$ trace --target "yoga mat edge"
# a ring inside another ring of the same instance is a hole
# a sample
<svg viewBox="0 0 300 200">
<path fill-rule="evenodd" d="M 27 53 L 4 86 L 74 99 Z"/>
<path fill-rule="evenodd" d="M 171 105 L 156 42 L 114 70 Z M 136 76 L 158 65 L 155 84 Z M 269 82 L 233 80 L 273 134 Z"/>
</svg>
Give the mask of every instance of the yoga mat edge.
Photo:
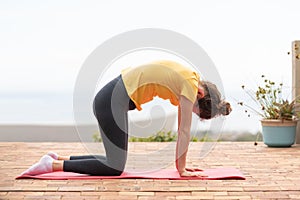
<svg viewBox="0 0 300 200">
<path fill-rule="evenodd" d="M 216 180 L 229 179 L 233 179 L 246 180 L 245 176 L 239 170 L 235 168 L 217 168 L 213 169 L 207 169 L 202 172 L 208 175 L 208 177 L 181 177 L 176 170 L 172 169 L 163 169 L 158 171 L 146 172 L 125 172 L 119 176 L 91 176 L 86 174 L 82 174 L 70 172 L 61 172 L 63 171 L 47 173 L 38 175 L 24 175 L 16 177 L 16 179 L 29 178 L 35 179 L 50 180 L 77 180 L 82 179 L 80 180 L 97 179 L 156 179 L 179 180 Z"/>
</svg>

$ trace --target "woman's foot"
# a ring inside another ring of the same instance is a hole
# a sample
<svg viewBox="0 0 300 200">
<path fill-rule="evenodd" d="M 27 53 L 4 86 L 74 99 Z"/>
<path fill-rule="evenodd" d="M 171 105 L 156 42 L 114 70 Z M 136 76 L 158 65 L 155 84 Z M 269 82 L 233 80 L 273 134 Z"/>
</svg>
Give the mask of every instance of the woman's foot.
<svg viewBox="0 0 300 200">
<path fill-rule="evenodd" d="M 44 155 L 38 162 L 33 165 L 28 169 L 21 174 L 22 175 L 36 175 L 46 173 L 52 172 L 53 170 L 52 164 L 54 160 L 51 156 L 47 155 Z"/>
<path fill-rule="evenodd" d="M 58 156 L 59 158 L 58 154 L 57 154 L 54 152 L 48 152 L 47 155 L 48 155 L 54 159 L 54 160 L 58 160 Z"/>
<path fill-rule="evenodd" d="M 59 156 L 57 153 L 53 152 L 49 152 L 46 154 L 50 156 L 55 160 L 70 160 L 70 156 Z"/>
</svg>

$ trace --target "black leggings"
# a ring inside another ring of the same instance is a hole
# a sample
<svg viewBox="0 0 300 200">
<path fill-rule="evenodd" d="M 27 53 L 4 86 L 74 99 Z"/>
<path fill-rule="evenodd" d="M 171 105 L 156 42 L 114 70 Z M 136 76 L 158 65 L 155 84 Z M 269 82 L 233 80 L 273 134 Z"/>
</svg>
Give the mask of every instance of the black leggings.
<svg viewBox="0 0 300 200">
<path fill-rule="evenodd" d="M 106 153 L 106 156 L 97 155 L 77 156 L 71 156 L 69 160 L 64 161 L 64 165 L 63 170 L 65 171 L 81 173 L 93 175 L 116 176 L 121 174 L 124 170 L 127 158 L 128 134 L 128 111 L 135 109 L 135 105 L 130 99 L 127 93 L 122 79 L 120 75 L 102 88 L 95 97 L 93 106 L 94 110 L 94 114 L 98 122 L 100 132 Z"/>
</svg>

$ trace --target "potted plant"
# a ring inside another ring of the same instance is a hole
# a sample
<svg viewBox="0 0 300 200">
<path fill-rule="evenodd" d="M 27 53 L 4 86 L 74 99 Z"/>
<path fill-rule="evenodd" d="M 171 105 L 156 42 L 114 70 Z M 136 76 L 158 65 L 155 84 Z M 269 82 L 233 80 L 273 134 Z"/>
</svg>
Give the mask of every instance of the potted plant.
<svg viewBox="0 0 300 200">
<path fill-rule="evenodd" d="M 270 147 L 289 147 L 294 144 L 295 140 L 296 132 L 296 128 L 298 120 L 299 112 L 297 109 L 299 106 L 299 102 L 298 98 L 291 100 L 283 99 L 282 94 L 282 90 L 283 84 L 276 85 L 272 80 L 266 79 L 264 75 L 262 75 L 263 82 L 263 86 L 258 86 L 256 91 L 251 90 L 242 85 L 242 88 L 251 98 L 257 105 L 259 109 L 257 109 L 242 102 L 237 103 L 248 108 L 244 111 L 250 116 L 249 111 L 257 114 L 262 117 L 261 121 L 262 129 L 263 140 L 266 145 Z"/>
</svg>

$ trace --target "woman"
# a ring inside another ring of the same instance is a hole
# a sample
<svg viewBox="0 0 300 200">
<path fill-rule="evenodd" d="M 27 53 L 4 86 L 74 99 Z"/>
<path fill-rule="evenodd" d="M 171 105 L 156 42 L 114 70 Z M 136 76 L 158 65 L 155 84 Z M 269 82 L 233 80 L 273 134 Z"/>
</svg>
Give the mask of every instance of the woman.
<svg viewBox="0 0 300 200">
<path fill-rule="evenodd" d="M 98 121 L 100 131 L 107 156 L 92 155 L 82 156 L 60 156 L 51 152 L 41 158 L 41 160 L 23 173 L 32 175 L 55 171 L 64 171 L 81 173 L 93 175 L 105 175 L 109 176 L 120 175 L 124 170 L 127 157 L 128 133 L 128 111 L 135 109 L 142 110 L 141 105 L 150 101 L 156 96 L 169 100 L 171 104 L 178 106 L 178 136 L 176 150 L 176 167 L 181 176 L 206 176 L 195 169 L 190 169 L 186 168 L 186 158 L 190 137 L 190 130 L 192 118 L 192 112 L 196 113 L 201 119 L 210 119 L 219 115 L 228 115 L 231 111 L 230 104 L 222 100 L 220 93 L 214 84 L 208 82 L 200 81 L 199 75 L 190 69 L 172 61 L 157 61 L 134 68 L 128 68 L 122 71 L 121 75 L 110 82 L 99 91 L 94 100 L 94 114 Z"/>
</svg>

